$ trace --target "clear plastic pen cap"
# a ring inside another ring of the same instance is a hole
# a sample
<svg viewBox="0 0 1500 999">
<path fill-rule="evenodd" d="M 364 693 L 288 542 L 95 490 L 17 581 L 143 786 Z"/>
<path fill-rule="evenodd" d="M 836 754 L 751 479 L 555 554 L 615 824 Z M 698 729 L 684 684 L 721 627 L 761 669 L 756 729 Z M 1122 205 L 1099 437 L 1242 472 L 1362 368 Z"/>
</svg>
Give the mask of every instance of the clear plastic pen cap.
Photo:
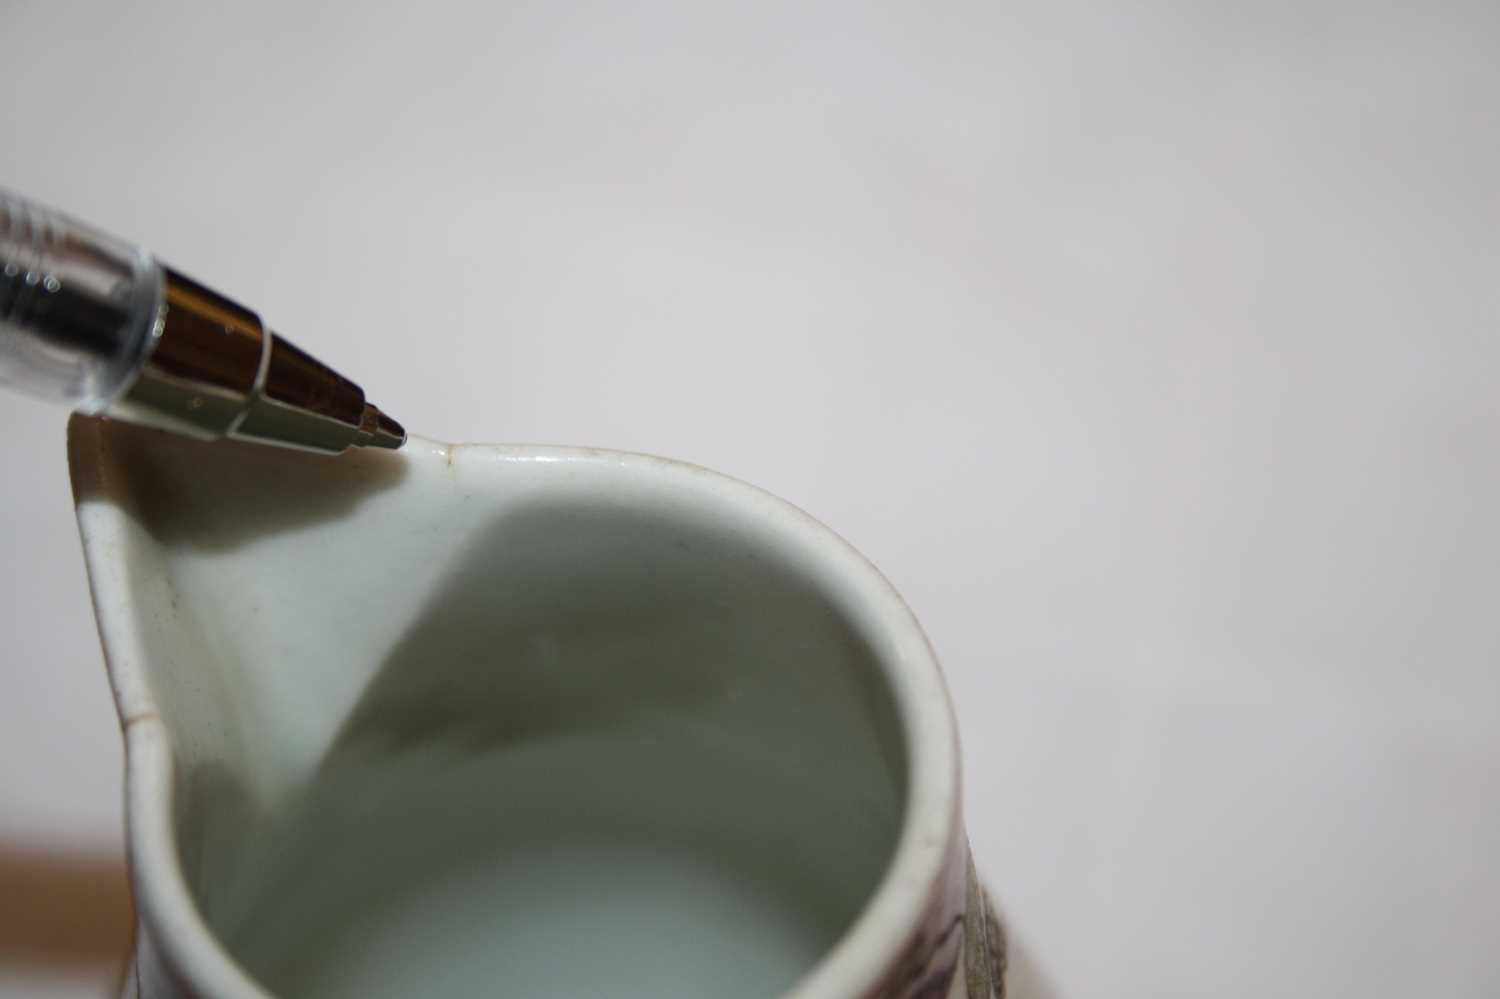
<svg viewBox="0 0 1500 999">
<path fill-rule="evenodd" d="M 163 270 L 148 251 L 0 189 L 0 382 L 87 413 L 99 413 L 126 390 L 149 354 L 157 332 L 163 297 Z"/>
</svg>

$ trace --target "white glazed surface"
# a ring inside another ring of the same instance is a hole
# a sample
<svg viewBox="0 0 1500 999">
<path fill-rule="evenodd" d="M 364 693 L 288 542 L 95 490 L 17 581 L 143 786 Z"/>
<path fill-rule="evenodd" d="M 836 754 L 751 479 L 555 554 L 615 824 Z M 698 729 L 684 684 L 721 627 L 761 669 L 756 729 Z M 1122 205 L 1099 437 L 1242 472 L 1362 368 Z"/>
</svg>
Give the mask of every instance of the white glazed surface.
<svg viewBox="0 0 1500 999">
<path fill-rule="evenodd" d="M 576 449 L 442 445 L 416 439 L 401 453 L 327 459 L 238 448 L 216 449 L 82 419 L 72 429 L 79 516 L 112 683 L 126 728 L 131 861 L 145 931 L 199 992 L 228 998 L 263 994 L 239 965 L 249 962 L 298 995 L 466 994 L 502 976 L 518 994 L 756 995 L 757 982 L 784 981 L 799 998 L 844 999 L 867 991 L 903 948 L 929 896 L 957 823 L 955 738 L 942 681 L 922 633 L 886 582 L 844 543 L 792 507 L 728 478 L 662 459 Z M 636 667 L 665 643 L 679 642 L 689 663 L 725 636 L 741 658 L 725 665 L 728 686 L 670 667 L 642 697 Z M 465 857 L 477 840 L 500 845 L 506 865 L 454 866 L 447 878 L 412 878 L 387 905 L 405 850 Z M 733 856 L 684 860 L 652 819 L 686 799 L 698 806 L 689 840 L 728 843 Z M 589 585 L 614 601 L 622 585 L 645 588 L 605 610 L 630 626 L 577 637 L 575 602 L 590 606 Z M 772 890 L 785 878 L 745 876 L 818 844 L 792 896 Z M 515 682 L 477 681 L 467 662 L 506 642 Z M 345 922 L 349 911 L 363 914 L 347 933 L 319 938 L 311 962 L 295 959 L 307 926 Z M 563 736 L 489 755 L 472 747 L 534 729 Z M 882 827 L 889 825 L 896 855 L 884 875 L 888 846 L 828 832 Z M 676 709 L 696 696 L 713 701 L 710 725 Z M 839 884 L 880 886 L 846 934 L 859 902 Z M 759 746 L 724 740 L 737 727 L 768 734 Z M 491 603 L 522 622 L 509 630 L 484 618 Z M 859 671 L 867 661 L 890 690 L 887 704 Z M 582 829 L 568 826 L 580 789 L 591 810 Z M 141 961 L 143 995 L 171 987 L 147 981 L 161 969 Z M 693 613 L 670 615 L 651 633 L 652 609 L 685 606 Z M 836 669 L 781 668 L 778 660 L 834 663 Z M 702 575 L 688 590 L 652 581 Z M 476 717 L 497 719 L 491 729 L 458 729 Z M 240 959 L 227 960 L 204 916 Z M 537 926 L 568 924 L 565 941 Z M 421 941 L 406 961 L 396 941 Z"/>
</svg>

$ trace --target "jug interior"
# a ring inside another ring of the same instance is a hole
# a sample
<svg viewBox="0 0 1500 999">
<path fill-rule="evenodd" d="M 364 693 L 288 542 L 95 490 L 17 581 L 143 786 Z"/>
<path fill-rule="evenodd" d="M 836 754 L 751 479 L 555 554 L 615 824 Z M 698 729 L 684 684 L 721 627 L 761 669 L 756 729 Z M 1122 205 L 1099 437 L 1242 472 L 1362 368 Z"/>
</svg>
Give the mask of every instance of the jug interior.
<svg viewBox="0 0 1500 999">
<path fill-rule="evenodd" d="M 785 993 L 847 931 L 888 867 L 903 819 L 907 750 L 881 662 L 881 639 L 840 602 L 836 583 L 761 538 L 760 526 L 729 516 L 639 502 L 622 495 L 507 503 L 490 513 L 429 511 L 432 529 L 464 532 L 402 606 L 410 615 L 379 662 L 359 664 L 360 688 L 316 763 L 269 805 L 251 795 L 233 765 L 179 766 L 175 832 L 191 891 L 209 926 L 237 962 L 271 994 L 289 997 L 360 996 L 706 996 L 763 999 Z M 324 587 L 298 597 L 315 620 L 319 602 L 351 599 Z M 308 674 L 341 671 L 334 651 L 303 665 Z M 357 559 L 349 567 L 349 589 L 390 583 L 363 577 Z M 274 659 L 276 643 L 261 642 L 255 655 Z"/>
</svg>

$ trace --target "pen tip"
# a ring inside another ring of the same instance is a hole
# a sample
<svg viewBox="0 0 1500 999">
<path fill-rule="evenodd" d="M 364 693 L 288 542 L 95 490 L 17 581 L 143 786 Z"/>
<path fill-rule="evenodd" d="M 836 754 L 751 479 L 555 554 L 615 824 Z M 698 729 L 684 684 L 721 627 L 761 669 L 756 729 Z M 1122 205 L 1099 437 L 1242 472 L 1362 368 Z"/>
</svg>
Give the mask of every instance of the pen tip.
<svg viewBox="0 0 1500 999">
<path fill-rule="evenodd" d="M 355 442 L 360 446 L 372 446 L 393 449 L 399 449 L 406 441 L 406 432 L 401 425 L 374 405 L 366 402 L 362 415 L 359 439 Z"/>
</svg>

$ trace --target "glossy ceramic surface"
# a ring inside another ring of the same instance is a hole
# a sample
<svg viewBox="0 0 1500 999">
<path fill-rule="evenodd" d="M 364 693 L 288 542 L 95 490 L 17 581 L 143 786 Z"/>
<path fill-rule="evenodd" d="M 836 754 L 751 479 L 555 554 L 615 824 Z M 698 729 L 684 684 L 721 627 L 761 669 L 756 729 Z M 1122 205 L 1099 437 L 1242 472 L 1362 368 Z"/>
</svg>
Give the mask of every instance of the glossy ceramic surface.
<svg viewBox="0 0 1500 999">
<path fill-rule="evenodd" d="M 663 459 L 579 449 L 411 444 L 400 453 L 357 453 L 334 459 L 236 445 L 207 445 L 79 418 L 69 433 L 75 496 L 101 633 L 126 739 L 130 857 L 141 926 L 130 990 L 142 996 L 521 995 L 697 995 L 839 999 L 999 995 L 1003 945 L 973 874 L 960 822 L 954 725 L 940 674 L 922 632 L 885 579 L 837 537 L 790 505 L 727 477 Z"/>
</svg>

